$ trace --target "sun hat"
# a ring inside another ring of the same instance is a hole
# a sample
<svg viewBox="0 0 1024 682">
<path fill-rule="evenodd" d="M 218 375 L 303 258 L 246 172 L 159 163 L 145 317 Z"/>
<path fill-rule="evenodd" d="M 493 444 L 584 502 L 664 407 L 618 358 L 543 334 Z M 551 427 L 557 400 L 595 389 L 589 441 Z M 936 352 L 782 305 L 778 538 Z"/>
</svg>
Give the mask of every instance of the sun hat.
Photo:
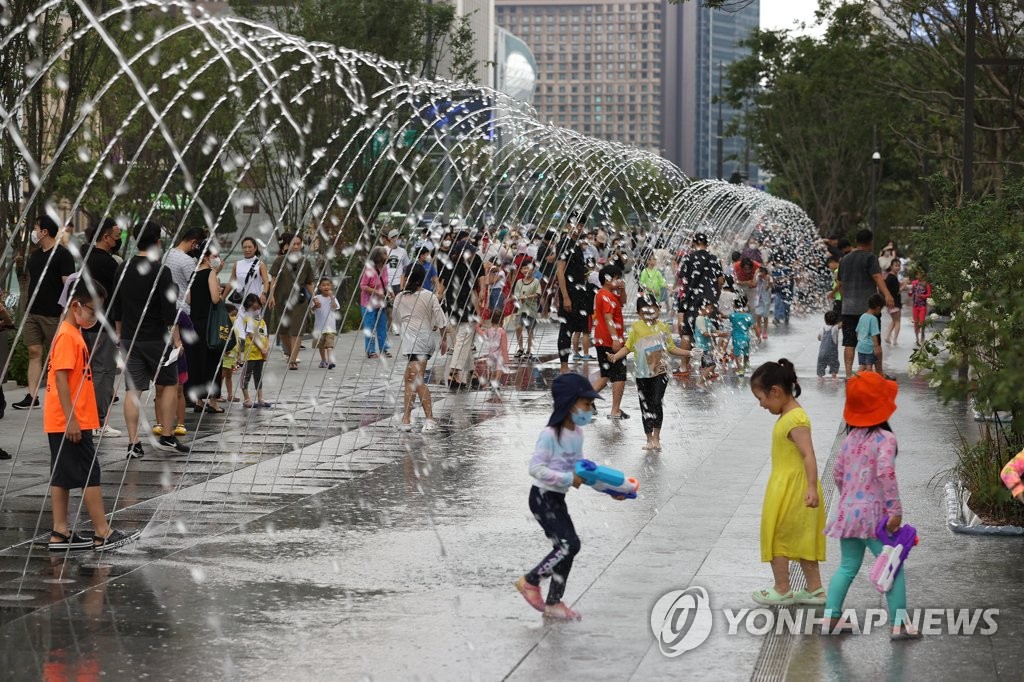
<svg viewBox="0 0 1024 682">
<path fill-rule="evenodd" d="M 588 379 L 581 375 L 573 373 L 568 373 L 557 376 L 552 383 L 553 408 L 551 416 L 548 422 L 548 426 L 556 426 L 561 424 L 571 412 L 579 398 L 601 399 L 600 395 L 596 392 Z"/>
<path fill-rule="evenodd" d="M 846 384 L 846 403 L 844 409 L 844 419 L 850 427 L 872 427 L 886 422 L 896 410 L 896 396 L 899 388 L 896 382 L 885 378 L 876 372 L 860 372 L 849 378 Z"/>
</svg>

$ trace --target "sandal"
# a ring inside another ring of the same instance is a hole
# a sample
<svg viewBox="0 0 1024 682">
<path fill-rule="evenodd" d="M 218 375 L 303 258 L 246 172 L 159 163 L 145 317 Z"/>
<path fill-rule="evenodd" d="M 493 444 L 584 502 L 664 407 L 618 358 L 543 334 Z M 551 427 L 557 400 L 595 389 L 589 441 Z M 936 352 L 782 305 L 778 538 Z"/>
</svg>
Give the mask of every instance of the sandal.
<svg viewBox="0 0 1024 682">
<path fill-rule="evenodd" d="M 377 359 L 380 357 L 378 353 L 371 353 L 367 354 L 367 359 Z"/>
<path fill-rule="evenodd" d="M 137 540 L 141 536 L 142 530 L 131 531 L 127 533 L 116 529 L 112 529 L 106 538 L 96 536 L 94 539 L 93 549 L 96 551 L 108 551 L 128 544 Z"/>
<path fill-rule="evenodd" d="M 905 624 L 902 624 L 894 627 L 890 636 L 890 641 L 905 641 L 921 639 L 923 634 L 914 628 Z"/>
<path fill-rule="evenodd" d="M 546 606 L 543 613 L 544 617 L 556 620 L 569 621 L 573 620 L 577 621 L 581 620 L 581 614 L 574 611 L 563 602 Z"/>
<path fill-rule="evenodd" d="M 204 409 L 205 413 L 217 414 L 221 414 L 226 413 L 224 409 L 214 404 L 210 404 L 208 403 Z"/>
<path fill-rule="evenodd" d="M 288 368 L 290 370 L 298 370 L 299 368 L 298 363 L 296 362 L 290 362 Z"/>
<path fill-rule="evenodd" d="M 752 592 L 752 597 L 753 601 L 761 605 L 768 606 L 784 606 L 794 604 L 794 596 L 792 590 L 782 596 L 772 587 Z"/>
<path fill-rule="evenodd" d="M 247 409 L 251 409 L 255 407 L 254 403 L 250 401 L 246 401 L 243 403 L 243 407 Z"/>
<path fill-rule="evenodd" d="M 85 538 L 73 532 L 66 534 L 51 530 L 48 545 L 49 551 L 63 551 L 70 550 L 89 549 L 93 544 L 92 538 Z M 57 541 L 53 540 L 58 537 Z"/>
<path fill-rule="evenodd" d="M 793 594 L 793 598 L 796 604 L 811 606 L 823 606 L 826 602 L 825 588 L 821 587 L 812 592 L 805 590 L 799 590 Z"/>
<path fill-rule="evenodd" d="M 539 612 L 545 612 L 545 606 L 540 587 L 531 584 L 526 581 L 525 576 L 521 576 L 515 583 L 515 587 L 522 595 L 529 605 Z"/>
<path fill-rule="evenodd" d="M 383 356 L 387 358 L 392 358 L 393 356 L 388 350 L 384 350 L 386 351 L 383 351 Z"/>
</svg>

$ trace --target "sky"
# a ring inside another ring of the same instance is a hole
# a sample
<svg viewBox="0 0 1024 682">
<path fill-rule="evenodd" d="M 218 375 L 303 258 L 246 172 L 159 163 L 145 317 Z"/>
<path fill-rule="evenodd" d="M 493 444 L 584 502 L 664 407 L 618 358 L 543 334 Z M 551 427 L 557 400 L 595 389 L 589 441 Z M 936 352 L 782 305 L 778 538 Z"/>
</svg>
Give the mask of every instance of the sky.
<svg viewBox="0 0 1024 682">
<path fill-rule="evenodd" d="M 795 23 L 802 21 L 812 25 L 814 21 L 814 13 L 818 6 L 818 0 L 760 0 L 760 25 L 762 29 L 793 29 Z M 821 35 L 824 28 L 815 26 L 805 33 L 812 35 Z"/>
</svg>

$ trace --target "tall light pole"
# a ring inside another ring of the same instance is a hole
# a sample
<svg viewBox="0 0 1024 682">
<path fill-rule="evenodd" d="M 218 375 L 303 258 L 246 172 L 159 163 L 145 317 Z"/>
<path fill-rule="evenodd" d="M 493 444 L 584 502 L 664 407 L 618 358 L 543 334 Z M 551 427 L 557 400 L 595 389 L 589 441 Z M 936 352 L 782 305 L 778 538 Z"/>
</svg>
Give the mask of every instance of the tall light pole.
<svg viewBox="0 0 1024 682">
<path fill-rule="evenodd" d="M 724 153 L 723 120 L 722 86 L 723 86 L 722 75 L 722 61 L 718 62 L 718 94 L 717 139 L 717 178 L 720 180 L 724 179 L 723 157 Z"/>
<path fill-rule="evenodd" d="M 871 209 L 871 214 L 870 218 L 872 232 L 877 231 L 878 222 L 877 201 L 877 186 L 879 175 L 881 156 L 878 151 L 874 151 L 871 157 L 872 161 L 872 173 L 870 193 Z"/>
</svg>

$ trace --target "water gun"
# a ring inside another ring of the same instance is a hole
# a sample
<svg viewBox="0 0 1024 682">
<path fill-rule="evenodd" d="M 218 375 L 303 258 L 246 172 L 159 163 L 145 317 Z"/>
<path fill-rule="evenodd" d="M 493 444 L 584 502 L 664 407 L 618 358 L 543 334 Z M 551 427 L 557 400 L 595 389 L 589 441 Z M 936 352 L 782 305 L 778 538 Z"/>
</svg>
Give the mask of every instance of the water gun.
<svg viewBox="0 0 1024 682">
<path fill-rule="evenodd" d="M 878 524 L 876 534 L 883 544 L 883 551 L 878 555 L 869 575 L 870 581 L 880 593 L 885 593 L 892 589 L 893 582 L 906 560 L 911 550 L 919 541 L 916 530 L 913 526 L 904 525 L 891 535 L 887 531 L 889 516 L 885 515 Z"/>
<path fill-rule="evenodd" d="M 636 498 L 639 484 L 635 478 L 628 478 L 619 470 L 605 466 L 599 465 L 587 459 L 581 459 L 575 463 L 575 474 L 581 478 L 588 485 L 599 491 L 615 497 Z"/>
</svg>

